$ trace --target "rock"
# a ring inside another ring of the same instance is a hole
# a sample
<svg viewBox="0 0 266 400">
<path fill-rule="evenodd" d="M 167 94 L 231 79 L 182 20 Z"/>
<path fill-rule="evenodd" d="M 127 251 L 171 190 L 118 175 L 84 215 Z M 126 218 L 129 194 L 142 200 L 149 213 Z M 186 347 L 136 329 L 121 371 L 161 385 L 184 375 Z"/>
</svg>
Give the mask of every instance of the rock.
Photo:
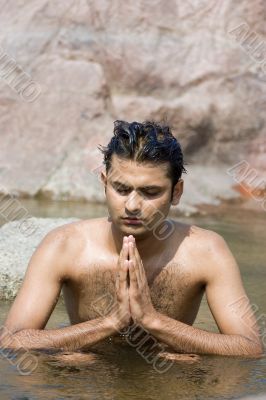
<svg viewBox="0 0 266 400">
<path fill-rule="evenodd" d="M 100 173 L 103 168 L 103 157 L 97 147 L 100 143 L 104 145 L 108 143 L 107 134 L 113 130 L 113 123 L 107 118 L 98 118 L 91 121 L 87 139 L 81 147 L 80 143 L 72 144 L 72 148 L 65 157 L 60 167 L 52 175 L 43 187 L 39 191 L 39 195 L 56 200 L 75 200 L 88 201 L 96 203 L 104 203 L 105 199 L 103 186 L 100 179 Z"/>
<path fill-rule="evenodd" d="M 7 169 L 1 177 L 1 184 L 6 187 L 12 193 L 18 195 L 36 195 L 41 188 L 45 186 L 51 176 L 56 172 L 74 148 L 78 153 L 84 146 L 91 135 L 90 126 L 87 122 L 105 113 L 105 98 L 103 94 L 105 83 L 103 72 L 99 64 L 92 63 L 82 60 L 64 60 L 57 57 L 39 59 L 39 64 L 36 68 L 35 75 L 38 80 L 42 82 L 42 92 L 40 98 L 30 105 L 26 103 L 15 103 L 10 108 L 8 117 L 1 121 L 2 129 L 5 133 L 1 139 L 1 166 Z M 91 83 L 86 85 L 86 81 Z"/>
<path fill-rule="evenodd" d="M 228 166 L 218 167 L 199 165 L 190 165 L 188 168 L 188 174 L 184 174 L 182 178 L 184 179 L 184 190 L 180 202 L 180 206 L 176 207 L 181 208 L 187 204 L 195 207 L 201 204 L 205 204 L 216 205 L 220 204 L 221 199 L 232 199 L 238 197 L 237 193 L 231 188 L 233 185 L 233 179 L 227 172 Z"/>
<path fill-rule="evenodd" d="M 184 150 L 186 160 L 202 172 L 202 166 L 213 167 L 217 175 L 217 190 L 220 197 L 220 176 L 225 196 L 242 196 L 242 191 L 234 186 L 223 186 L 229 179 L 218 172 L 245 160 L 256 170 L 263 190 L 266 177 L 265 152 L 265 100 L 266 72 L 264 3 L 258 0 L 251 3 L 245 0 L 237 4 L 231 0 L 205 0 L 189 2 L 157 0 L 152 6 L 146 1 L 98 0 L 82 0 L 55 4 L 45 0 L 30 0 L 15 6 L 9 3 L 2 7 L 1 22 L 0 75 L 3 79 L 0 83 L 0 184 L 10 193 L 22 196 L 40 195 L 54 199 L 84 200 L 94 202 L 104 202 L 103 192 L 95 172 L 100 167 L 97 159 L 95 166 L 90 164 L 90 155 L 94 158 L 97 144 L 105 144 L 111 139 L 114 119 L 121 119 L 141 121 L 147 119 L 164 120 L 171 125 Z M 41 87 L 40 95 L 32 103 L 6 81 L 7 69 L 3 60 L 4 52 Z M 207 192 L 206 200 L 195 188 L 193 198 L 217 204 L 216 190 Z M 251 182 L 249 192 L 255 186 Z M 193 201 L 188 207 L 196 207 Z"/>
<path fill-rule="evenodd" d="M 34 225 L 36 229 L 32 230 L 32 234 L 28 236 L 22 226 L 20 221 L 15 221 L 7 223 L 0 228 L 0 299 L 11 299 L 16 296 L 18 290 L 24 277 L 27 266 L 33 253 L 41 241 L 48 232 L 57 227 L 78 220 L 75 218 L 69 218 L 65 219 L 61 218 L 56 219 L 48 218 L 35 218 L 33 217 L 28 220 L 28 224 Z"/>
</svg>

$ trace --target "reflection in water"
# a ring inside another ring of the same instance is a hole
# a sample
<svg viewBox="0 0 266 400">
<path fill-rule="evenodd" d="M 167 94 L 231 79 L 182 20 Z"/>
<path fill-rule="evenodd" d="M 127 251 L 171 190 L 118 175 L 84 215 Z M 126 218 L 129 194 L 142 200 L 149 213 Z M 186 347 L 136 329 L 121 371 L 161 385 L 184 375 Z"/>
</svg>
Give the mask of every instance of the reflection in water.
<svg viewBox="0 0 266 400">
<path fill-rule="evenodd" d="M 201 361 L 195 364 L 186 364 L 186 362 L 177 362 L 170 368 L 166 374 L 159 374 L 144 361 L 132 348 L 111 346 L 106 343 L 106 353 L 91 355 L 87 361 L 85 355 L 73 358 L 73 354 L 66 355 L 65 359 L 51 355 L 35 353 L 38 357 L 38 369 L 29 376 L 21 376 L 10 369 L 6 361 L 1 361 L 1 370 L 5 372 L 2 376 L 2 394 L 6 393 L 5 387 L 12 388 L 14 395 L 19 393 L 29 397 L 50 399 L 71 397 L 99 399 L 124 399 L 128 398 L 143 399 L 157 399 L 161 397 L 169 399 L 185 399 L 189 394 L 189 399 L 221 398 L 227 398 L 227 396 L 239 396 L 252 389 L 257 392 L 263 389 L 259 382 L 257 374 L 259 368 L 261 377 L 266 374 L 266 362 L 265 358 L 258 360 L 226 357 L 202 356 Z M 72 362 L 67 357 L 72 356 Z"/>
<path fill-rule="evenodd" d="M 94 348 L 94 354 L 68 353 L 63 355 L 32 352 L 38 358 L 38 367 L 31 375 L 23 376 L 19 374 L 15 362 L 11 363 L 2 356 L 0 360 L 1 375 L 0 380 L 0 398 L 61 399 L 61 398 L 98 399 L 184 399 L 226 399 L 255 393 L 266 392 L 266 358 L 254 359 L 246 359 L 238 357 L 201 356 L 198 362 L 190 363 L 183 361 L 175 362 L 167 372 L 160 374 L 126 343 L 122 345 L 111 339 L 107 339 Z M 185 218 L 178 219 L 214 230 L 223 235 L 236 258 L 240 266 L 245 288 L 252 303 L 257 305 L 257 317 L 266 311 L 266 299 L 264 295 L 264 289 L 266 250 L 265 246 L 266 236 L 264 216 L 251 216 L 245 215 L 245 219 L 227 214 L 215 217 Z M 65 207 L 45 203 L 41 205 L 28 201 L 29 212 L 37 216 L 73 216 L 83 218 L 106 215 L 105 208 L 98 208 L 93 215 L 93 207 L 85 203 L 82 206 L 76 203 Z M 204 298 L 201 308 L 194 325 L 202 329 L 218 331 Z M 46 328 L 60 327 L 69 322 L 61 298 Z M 0 323 L 2 322 L 10 306 L 9 302 L 2 302 L 0 310 Z"/>
</svg>

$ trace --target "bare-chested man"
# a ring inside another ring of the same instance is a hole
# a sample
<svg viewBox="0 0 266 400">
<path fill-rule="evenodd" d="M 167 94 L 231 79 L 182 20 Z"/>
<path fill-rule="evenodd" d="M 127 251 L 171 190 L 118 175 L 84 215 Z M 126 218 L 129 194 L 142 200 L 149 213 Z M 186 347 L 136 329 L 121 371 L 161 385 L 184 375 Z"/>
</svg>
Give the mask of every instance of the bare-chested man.
<svg viewBox="0 0 266 400">
<path fill-rule="evenodd" d="M 215 232 L 167 219 L 170 206 L 178 204 L 183 191 L 182 173 L 186 171 L 183 164 L 183 157 L 180 145 L 167 126 L 151 122 L 131 123 L 116 120 L 113 138 L 103 149 L 105 169 L 101 175 L 105 190 L 109 216 L 66 224 L 49 232 L 41 242 L 31 258 L 22 286 L 6 318 L 5 326 L 12 334 L 12 340 L 8 347 L 22 347 L 28 349 L 56 349 L 68 351 L 87 351 L 105 338 L 129 331 L 132 324 L 138 325 L 174 352 L 179 353 L 255 356 L 261 355 L 263 351 L 255 318 L 243 287 L 238 266 L 224 239 Z M 209 332 L 192 326 L 197 314 L 205 290 L 208 304 L 218 326 L 220 333 Z M 58 329 L 44 329 L 58 299 L 62 288 L 71 325 Z M 114 300 L 111 309 L 110 299 Z"/>
</svg>

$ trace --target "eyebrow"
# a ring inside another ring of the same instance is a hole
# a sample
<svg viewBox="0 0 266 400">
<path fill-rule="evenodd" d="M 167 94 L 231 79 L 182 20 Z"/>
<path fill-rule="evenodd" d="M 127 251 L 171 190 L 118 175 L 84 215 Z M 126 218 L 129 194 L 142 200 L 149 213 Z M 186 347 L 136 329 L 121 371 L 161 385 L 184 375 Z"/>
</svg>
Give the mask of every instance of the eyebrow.
<svg viewBox="0 0 266 400">
<path fill-rule="evenodd" d="M 146 185 L 148 186 L 144 186 L 137 188 L 142 190 L 144 189 L 145 190 L 156 190 L 154 189 L 158 190 L 163 188 L 161 186 L 153 185 Z M 127 187 L 125 188 L 131 189 L 132 187 L 126 184 L 124 184 L 118 181 L 111 181 L 112 184 L 116 186 Z"/>
</svg>

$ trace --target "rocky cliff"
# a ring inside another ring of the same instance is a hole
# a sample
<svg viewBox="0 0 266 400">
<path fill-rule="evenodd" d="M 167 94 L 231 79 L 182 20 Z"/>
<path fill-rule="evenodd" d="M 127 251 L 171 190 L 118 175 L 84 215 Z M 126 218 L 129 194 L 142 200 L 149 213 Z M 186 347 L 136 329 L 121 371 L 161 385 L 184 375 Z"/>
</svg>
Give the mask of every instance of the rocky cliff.
<svg viewBox="0 0 266 400">
<path fill-rule="evenodd" d="M 193 208 L 200 203 L 216 204 L 223 198 L 250 197 L 254 204 L 265 205 L 266 137 L 265 133 L 266 67 L 265 23 L 266 5 L 263 1 L 206 0 L 183 2 L 179 0 L 158 1 L 84 0 L 54 2 L 46 0 L 29 0 L 17 3 L 7 2 L 1 6 L 0 73 L 0 190 L 22 196 L 40 195 L 58 199 L 85 199 L 89 201 L 104 201 L 104 194 L 98 179 L 101 157 L 95 146 L 107 143 L 112 134 L 114 119 L 121 119 L 142 121 L 149 118 L 169 121 L 184 150 L 189 173 L 184 177 L 187 190 L 183 203 Z"/>
</svg>

